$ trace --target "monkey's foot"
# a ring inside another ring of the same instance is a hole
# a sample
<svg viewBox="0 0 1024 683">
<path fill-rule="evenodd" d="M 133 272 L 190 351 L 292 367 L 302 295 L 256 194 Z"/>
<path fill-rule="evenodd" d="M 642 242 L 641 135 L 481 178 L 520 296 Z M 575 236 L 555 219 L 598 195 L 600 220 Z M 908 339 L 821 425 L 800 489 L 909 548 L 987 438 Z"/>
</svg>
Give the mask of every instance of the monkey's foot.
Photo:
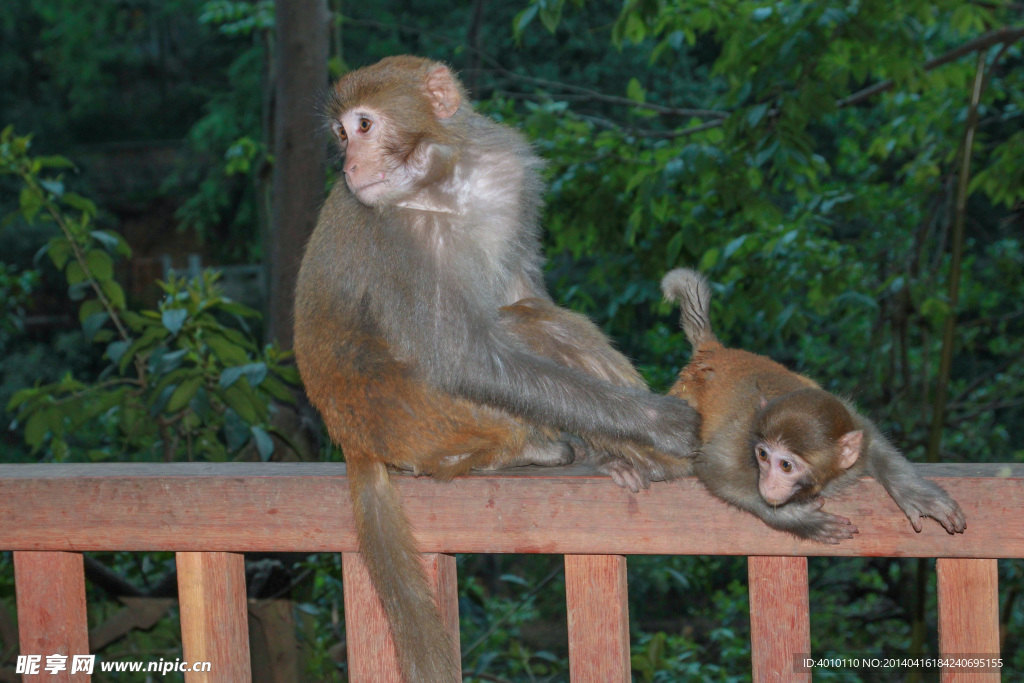
<svg viewBox="0 0 1024 683">
<path fill-rule="evenodd" d="M 650 481 L 642 472 L 626 461 L 613 459 L 601 464 L 597 467 L 598 471 L 609 475 L 617 485 L 623 488 L 627 488 L 636 494 L 641 489 L 649 488 Z"/>
</svg>

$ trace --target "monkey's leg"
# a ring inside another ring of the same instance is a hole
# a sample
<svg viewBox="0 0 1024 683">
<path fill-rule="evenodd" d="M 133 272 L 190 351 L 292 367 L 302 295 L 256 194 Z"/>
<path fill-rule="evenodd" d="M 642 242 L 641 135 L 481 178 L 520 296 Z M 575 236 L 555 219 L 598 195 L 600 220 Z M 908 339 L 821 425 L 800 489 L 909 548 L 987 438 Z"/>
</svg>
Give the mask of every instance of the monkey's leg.
<svg viewBox="0 0 1024 683">
<path fill-rule="evenodd" d="M 613 348 L 608 338 L 584 315 L 559 307 L 547 300 L 531 298 L 521 300 L 500 310 L 500 322 L 510 333 L 538 355 L 605 380 L 615 385 L 647 388 L 645 383 L 627 358 Z"/>
<path fill-rule="evenodd" d="M 527 442 L 518 452 L 505 449 L 484 465 L 472 468 L 481 471 L 490 471 L 512 467 L 529 466 L 562 466 L 572 464 L 576 458 L 576 451 L 571 443 L 567 440 L 549 440 L 538 438 Z"/>
</svg>

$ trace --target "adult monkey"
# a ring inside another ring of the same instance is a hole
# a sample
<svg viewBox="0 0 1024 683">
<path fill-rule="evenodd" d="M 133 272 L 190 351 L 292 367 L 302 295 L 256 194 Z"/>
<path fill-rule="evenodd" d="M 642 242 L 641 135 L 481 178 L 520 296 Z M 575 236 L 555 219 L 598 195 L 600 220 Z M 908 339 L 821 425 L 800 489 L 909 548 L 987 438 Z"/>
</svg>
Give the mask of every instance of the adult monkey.
<svg viewBox="0 0 1024 683">
<path fill-rule="evenodd" d="M 344 154 L 345 184 L 337 183 L 325 204 L 303 260 L 296 292 L 295 351 L 307 393 L 346 456 L 361 550 L 389 618 L 403 674 L 409 682 L 457 682 L 452 647 L 418 560 L 411 531 L 386 469 L 393 466 L 448 479 L 471 470 L 526 464 L 564 464 L 584 455 L 631 489 L 680 474 L 696 445 L 697 414 L 682 400 L 650 393 L 628 362 L 587 319 L 554 306 L 543 285 L 537 221 L 541 202 L 540 162 L 520 135 L 473 112 L 462 87 L 445 65 L 413 57 L 393 57 L 346 75 L 336 84 L 328 109 L 329 121 Z"/>
</svg>

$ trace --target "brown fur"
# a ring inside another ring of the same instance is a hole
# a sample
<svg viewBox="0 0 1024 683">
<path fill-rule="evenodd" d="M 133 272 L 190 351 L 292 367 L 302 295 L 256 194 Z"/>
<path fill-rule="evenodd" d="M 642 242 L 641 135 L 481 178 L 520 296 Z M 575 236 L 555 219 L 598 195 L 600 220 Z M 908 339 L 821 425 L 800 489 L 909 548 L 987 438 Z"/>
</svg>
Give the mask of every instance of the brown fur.
<svg viewBox="0 0 1024 683">
<path fill-rule="evenodd" d="M 713 494 L 759 517 L 772 527 L 822 542 L 837 543 L 857 532 L 849 520 L 821 511 L 820 495 L 833 495 L 866 474 L 874 476 L 885 488 L 920 532 L 920 516 L 933 516 L 950 533 L 964 531 L 966 520 L 958 505 L 938 486 L 920 478 L 899 451 L 890 444 L 871 421 L 858 414 L 850 404 L 821 389 L 815 381 L 791 371 L 767 357 L 723 346 L 716 338 L 710 324 L 710 286 L 698 272 L 680 268 L 667 274 L 661 284 L 667 298 L 681 302 L 681 324 L 695 351 L 669 393 L 688 401 L 701 414 L 701 451 L 692 462 L 692 471 Z M 758 491 L 759 470 L 753 446 L 766 441 L 782 443 L 792 453 L 801 456 L 811 468 L 796 495 L 780 506 L 767 505 Z M 859 457 L 848 469 L 841 466 L 839 439 L 856 430 L 862 432 Z"/>
</svg>

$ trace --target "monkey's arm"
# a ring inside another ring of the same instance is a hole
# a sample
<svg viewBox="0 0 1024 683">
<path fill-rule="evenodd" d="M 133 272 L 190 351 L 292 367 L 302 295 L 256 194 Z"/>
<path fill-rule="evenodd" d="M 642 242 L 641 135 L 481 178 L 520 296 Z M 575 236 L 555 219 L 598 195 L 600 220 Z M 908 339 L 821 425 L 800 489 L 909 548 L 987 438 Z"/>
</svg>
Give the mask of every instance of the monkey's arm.
<svg viewBox="0 0 1024 683">
<path fill-rule="evenodd" d="M 824 498 L 818 497 L 803 503 L 792 502 L 776 507 L 769 505 L 757 494 L 756 487 L 752 493 L 741 496 L 729 497 L 716 494 L 733 505 L 755 515 L 772 528 L 790 533 L 798 537 L 829 544 L 837 544 L 843 540 L 852 538 L 858 531 L 856 527 L 849 519 L 823 511 Z"/>
<path fill-rule="evenodd" d="M 966 518 L 958 504 L 939 486 L 920 477 L 909 462 L 881 433 L 873 424 L 863 418 L 863 426 L 869 438 L 867 456 L 866 471 L 883 486 L 909 519 L 915 531 L 920 532 L 922 528 L 921 516 L 931 517 L 940 523 L 949 534 L 962 533 L 966 526 Z"/>
<path fill-rule="evenodd" d="M 547 424 L 571 433 L 600 435 L 651 446 L 660 451 L 679 457 L 691 457 L 696 449 L 696 430 L 699 420 L 695 411 L 686 403 L 676 398 L 654 394 L 642 388 L 615 385 L 532 353 L 513 341 L 494 336 L 487 340 L 486 346 L 465 357 L 458 369 L 441 381 L 452 393 L 495 406 L 540 424 Z"/>
<path fill-rule="evenodd" d="M 712 494 L 738 508 L 757 516 L 772 528 L 790 533 L 796 536 L 830 544 L 837 544 L 843 540 L 851 538 L 858 529 L 846 518 L 825 512 L 821 509 L 825 501 L 819 497 L 803 503 L 792 502 L 779 506 L 770 506 L 760 495 L 757 484 L 757 466 L 752 462 L 740 461 L 735 450 L 712 437 L 694 463 L 694 473 Z"/>
<path fill-rule="evenodd" d="M 422 359 L 421 368 L 433 384 L 454 395 L 496 407 L 538 424 L 551 426 L 574 434 L 603 436 L 649 446 L 675 457 L 691 457 L 696 449 L 698 415 L 688 404 L 676 398 L 654 394 L 642 387 L 616 385 L 539 355 L 503 327 L 497 317 L 489 315 L 468 298 L 461 302 L 430 302 L 450 314 L 418 326 L 414 318 L 408 327 L 421 329 L 401 340 L 409 357 Z"/>
</svg>

